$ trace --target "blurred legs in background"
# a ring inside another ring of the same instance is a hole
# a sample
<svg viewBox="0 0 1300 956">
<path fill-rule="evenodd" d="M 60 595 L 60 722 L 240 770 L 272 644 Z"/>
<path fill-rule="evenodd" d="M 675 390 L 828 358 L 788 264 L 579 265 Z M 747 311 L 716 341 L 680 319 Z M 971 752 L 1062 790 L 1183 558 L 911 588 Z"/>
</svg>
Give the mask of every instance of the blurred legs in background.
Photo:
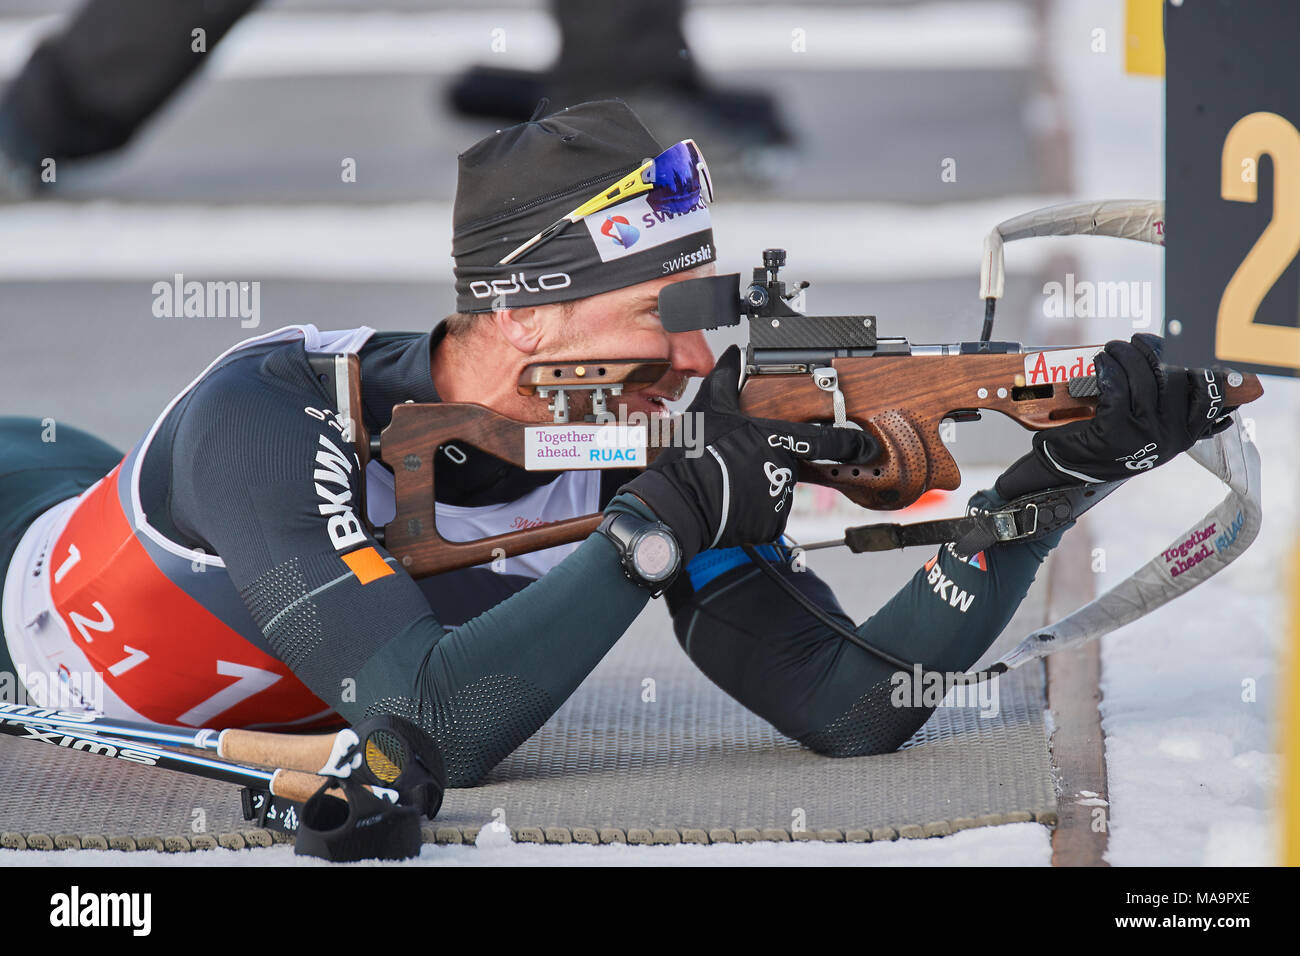
<svg viewBox="0 0 1300 956">
<path fill-rule="evenodd" d="M 258 4 L 258 0 L 88 0 L 56 34 L 44 40 L 0 96 L 0 201 L 29 198 L 39 192 L 43 162 L 96 157 L 124 146 L 189 78 L 238 19 Z M 514 123 L 528 120 L 543 96 L 556 108 L 613 95 L 625 99 L 663 143 L 694 135 L 707 141 L 711 163 L 720 167 L 732 188 L 759 184 L 767 178 L 756 166 L 773 147 L 792 143 L 771 94 L 760 90 L 715 88 L 704 80 L 688 48 L 681 24 L 686 0 L 550 0 L 562 37 L 560 54 L 550 69 L 539 72 L 476 66 L 457 79 L 449 90 L 452 107 L 461 114 Z"/>
<path fill-rule="evenodd" d="M 541 96 L 549 97 L 554 108 L 607 97 L 620 97 L 627 101 L 661 142 L 669 142 L 690 135 L 706 141 L 711 162 L 737 163 L 748 149 L 787 145 L 792 141 L 770 94 L 762 91 L 717 89 L 705 83 L 689 50 L 681 25 L 686 0 L 552 0 L 551 5 L 563 38 L 558 60 L 546 71 L 538 72 L 477 65 L 464 73 L 449 89 L 450 102 L 459 113 L 517 122 L 527 121 Z"/>
<path fill-rule="evenodd" d="M 237 19 L 254 6 L 259 0 L 89 0 L 58 33 L 42 42 L 0 98 L 0 198 L 24 198 L 38 187 L 42 162 L 97 156 L 123 146 L 200 65 Z"/>
</svg>

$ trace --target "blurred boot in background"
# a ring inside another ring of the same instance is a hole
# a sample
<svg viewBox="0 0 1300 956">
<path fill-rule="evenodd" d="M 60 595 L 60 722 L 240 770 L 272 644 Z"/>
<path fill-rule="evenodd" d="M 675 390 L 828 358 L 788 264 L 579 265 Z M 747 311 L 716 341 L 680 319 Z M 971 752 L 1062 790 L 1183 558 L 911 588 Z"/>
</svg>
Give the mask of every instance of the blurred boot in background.
<svg viewBox="0 0 1300 956">
<path fill-rule="evenodd" d="M 542 72 L 475 66 L 458 78 L 448 91 L 452 107 L 462 114 L 515 122 L 527 121 L 542 96 L 556 108 L 601 98 L 620 97 L 628 102 L 655 136 L 665 144 L 693 135 L 707 149 L 711 165 L 726 167 L 730 176 L 753 181 L 754 166 L 746 161 L 757 151 L 791 144 L 792 138 L 770 94 L 756 90 L 724 90 L 706 84 L 687 46 L 682 27 L 685 0 L 551 0 L 563 39 L 555 65 Z"/>
</svg>

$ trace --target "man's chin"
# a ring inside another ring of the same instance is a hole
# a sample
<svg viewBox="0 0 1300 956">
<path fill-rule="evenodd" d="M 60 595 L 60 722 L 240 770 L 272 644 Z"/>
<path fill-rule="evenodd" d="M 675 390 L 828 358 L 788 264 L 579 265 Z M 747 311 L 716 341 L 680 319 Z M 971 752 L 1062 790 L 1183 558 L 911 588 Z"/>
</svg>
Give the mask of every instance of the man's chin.
<svg viewBox="0 0 1300 956">
<path fill-rule="evenodd" d="M 671 412 L 664 399 L 648 399 L 637 396 L 631 396 L 617 405 L 611 404 L 611 410 L 621 419 L 628 418 L 634 413 L 650 418 L 664 418 L 670 416 Z"/>
</svg>

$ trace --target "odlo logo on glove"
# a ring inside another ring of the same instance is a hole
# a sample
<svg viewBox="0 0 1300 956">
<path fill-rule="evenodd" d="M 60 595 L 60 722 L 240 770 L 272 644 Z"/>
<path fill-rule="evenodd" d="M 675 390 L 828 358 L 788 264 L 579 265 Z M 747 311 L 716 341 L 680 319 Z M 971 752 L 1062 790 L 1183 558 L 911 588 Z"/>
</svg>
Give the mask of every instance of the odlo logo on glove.
<svg viewBox="0 0 1300 956">
<path fill-rule="evenodd" d="M 769 496 L 774 497 L 780 496 L 774 510 L 781 511 L 784 506 L 787 497 L 785 493 L 788 488 L 792 495 L 793 489 L 791 483 L 792 473 L 791 469 L 778 467 L 775 463 L 769 461 L 764 464 L 763 470 L 770 483 Z"/>
</svg>

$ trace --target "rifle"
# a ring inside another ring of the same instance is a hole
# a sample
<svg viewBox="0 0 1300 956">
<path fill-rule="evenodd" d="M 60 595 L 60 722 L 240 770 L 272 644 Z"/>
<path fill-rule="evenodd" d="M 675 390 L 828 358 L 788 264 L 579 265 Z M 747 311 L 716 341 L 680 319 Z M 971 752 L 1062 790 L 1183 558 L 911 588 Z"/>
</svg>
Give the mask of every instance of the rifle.
<svg viewBox="0 0 1300 956">
<path fill-rule="evenodd" d="M 1021 238 L 1049 235 L 1107 235 L 1164 245 L 1163 203 L 1120 201 L 1049 207 L 1003 222 L 986 237 L 980 277 L 986 313 L 979 341 L 915 346 L 904 338 L 880 336 L 874 315 L 815 316 L 798 313 L 789 303 L 809 282 L 788 291 L 780 275 L 786 251 L 768 248 L 742 295 L 738 273 L 686 280 L 665 286 L 659 297 L 660 318 L 668 332 L 731 326 L 748 317 L 750 335 L 738 405 L 749 416 L 800 422 L 850 423 L 871 432 L 882 449 L 878 459 L 863 466 L 811 463 L 802 465 L 798 479 L 835 488 L 856 504 L 874 510 L 901 510 L 932 489 L 957 490 L 961 472 L 939 434 L 942 421 L 975 422 L 986 411 L 1000 412 L 1029 430 L 1042 430 L 1089 418 L 1096 412 L 1098 388 L 1090 360 L 1102 347 L 1022 347 L 1019 343 L 991 340 L 996 301 L 1003 293 L 1003 243 Z M 385 547 L 417 578 L 585 539 L 596 528 L 602 515 L 592 514 L 463 543 L 442 539 L 436 525 L 435 454 L 456 454 L 463 443 L 530 471 L 643 466 L 661 450 L 654 444 L 631 447 L 646 436 L 627 425 L 609 422 L 608 399 L 657 381 L 667 370 L 667 362 L 620 359 L 537 364 L 526 367 L 518 382 L 519 393 L 548 398 L 553 420 L 547 424 L 514 420 L 472 403 L 407 404 L 395 406 L 391 423 L 368 448 L 394 472 L 396 515 L 382 531 Z M 846 542 L 855 552 L 927 543 L 935 537 L 907 533 L 914 526 L 872 525 L 850 530 Z M 1259 397 L 1263 390 L 1256 375 L 1226 370 L 1223 405 L 1240 406 Z M 551 444 L 589 453 L 582 458 L 543 458 L 537 451 Z M 1033 523 L 1062 505 L 1058 496 L 1031 505 Z M 999 541 L 1028 536 L 1023 525 L 1012 521 Z M 1082 493 L 1099 501 L 1111 488 L 1087 485 Z"/>
</svg>

